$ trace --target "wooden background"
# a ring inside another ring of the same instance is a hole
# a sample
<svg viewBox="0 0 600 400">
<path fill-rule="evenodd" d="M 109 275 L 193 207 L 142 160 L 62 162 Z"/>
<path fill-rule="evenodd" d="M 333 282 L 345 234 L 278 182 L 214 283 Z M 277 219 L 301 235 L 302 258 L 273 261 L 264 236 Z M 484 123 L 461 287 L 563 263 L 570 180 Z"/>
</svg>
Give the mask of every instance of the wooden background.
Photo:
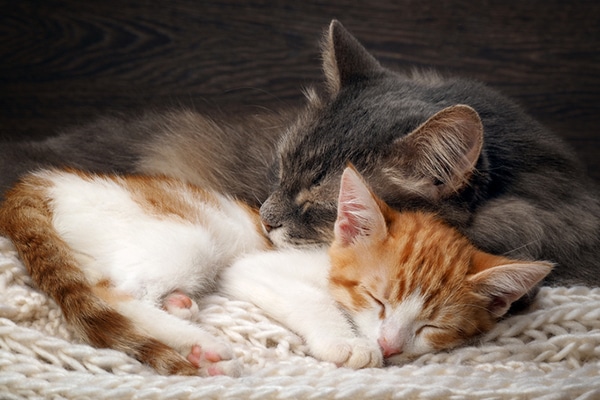
<svg viewBox="0 0 600 400">
<path fill-rule="evenodd" d="M 211 1 L 193 0 L 66 0 L 60 1 L 0 0 L 0 139 L 38 138 L 52 134 L 62 127 L 84 122 L 101 113 L 180 103 L 238 111 L 251 111 L 256 107 L 274 107 L 297 103 L 301 97 L 301 88 L 321 80 L 318 45 L 321 34 L 332 18 L 337 18 L 386 66 L 401 68 L 414 66 L 429 67 L 482 80 L 515 98 L 534 116 L 568 140 L 581 155 L 592 176 L 600 181 L 599 143 L 600 137 L 600 1 L 534 0 L 476 1 L 468 0 L 330 1 L 299 0 L 291 1 L 228 0 Z"/>
</svg>

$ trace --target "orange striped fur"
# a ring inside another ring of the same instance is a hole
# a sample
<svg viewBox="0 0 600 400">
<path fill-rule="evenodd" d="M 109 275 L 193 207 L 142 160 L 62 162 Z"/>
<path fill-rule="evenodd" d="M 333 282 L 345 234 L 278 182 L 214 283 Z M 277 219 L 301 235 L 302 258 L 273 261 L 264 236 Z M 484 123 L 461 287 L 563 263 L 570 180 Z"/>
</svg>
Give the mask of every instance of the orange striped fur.
<svg viewBox="0 0 600 400">
<path fill-rule="evenodd" d="M 354 316 L 371 309 L 376 310 L 382 325 L 393 326 L 387 334 L 381 333 L 389 328 L 382 327 L 374 334 L 389 356 L 414 356 L 424 352 L 450 348 L 466 342 L 480 334 L 489 331 L 506 312 L 511 304 L 537 284 L 553 268 L 549 263 L 511 260 L 505 257 L 484 253 L 473 246 L 468 239 L 433 214 L 420 211 L 398 212 L 387 206 L 371 192 L 353 169 L 349 168 L 345 171 L 342 183 L 335 240 L 330 250 L 332 265 L 330 273 L 330 287 L 335 298 Z M 413 310 L 404 303 L 409 303 L 417 309 Z M 405 315 L 395 315 L 398 309 Z M 348 199 L 342 198 L 345 192 Z"/>
</svg>

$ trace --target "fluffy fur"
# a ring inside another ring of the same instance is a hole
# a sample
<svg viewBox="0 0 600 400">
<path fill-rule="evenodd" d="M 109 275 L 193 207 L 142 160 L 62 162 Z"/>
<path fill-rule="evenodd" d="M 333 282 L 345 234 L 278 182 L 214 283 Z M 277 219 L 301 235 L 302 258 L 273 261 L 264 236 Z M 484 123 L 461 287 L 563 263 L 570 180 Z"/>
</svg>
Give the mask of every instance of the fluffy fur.
<svg viewBox="0 0 600 400">
<path fill-rule="evenodd" d="M 533 260 L 544 259 L 556 262 L 557 266 L 546 280 L 546 284 L 573 284 L 600 285 L 597 260 L 600 256 L 600 205 L 597 188 L 585 175 L 578 160 L 565 143 L 527 115 L 514 103 L 493 90 L 477 82 L 425 73 L 398 73 L 382 67 L 339 22 L 333 20 L 325 37 L 323 54 L 327 93 L 319 98 L 313 94 L 306 109 L 279 142 L 276 170 L 278 179 L 270 195 L 261 208 L 261 216 L 273 242 L 280 246 L 302 247 L 332 241 L 336 211 L 336 198 L 342 171 L 348 162 L 352 162 L 381 198 L 397 210 L 432 210 L 468 237 L 477 247 L 494 254 Z"/>
<path fill-rule="evenodd" d="M 240 116 L 204 115 L 190 109 L 174 109 L 161 112 L 147 112 L 134 116 L 113 115 L 103 117 L 86 125 L 67 129 L 56 136 L 37 142 L 14 142 L 0 143 L 0 198 L 23 174 L 42 168 L 59 166 L 101 173 L 130 173 L 174 177 L 207 189 L 229 194 L 247 203 L 259 206 L 269 193 L 269 187 L 264 183 L 273 161 L 277 141 L 293 116 L 293 110 L 284 110 Z"/>
<path fill-rule="evenodd" d="M 79 335 L 93 345 L 122 350 L 166 374 L 237 375 L 239 367 L 230 348 L 185 319 L 193 319 L 198 313 L 197 301 L 220 281 L 221 291 L 229 296 L 254 303 L 301 335 L 316 358 L 352 368 L 381 366 L 385 357 L 392 361 L 457 346 L 490 329 L 512 304 L 551 271 L 550 263 L 516 261 L 479 252 L 459 233 L 427 212 L 395 212 L 373 194 L 355 170 L 349 167 L 342 176 L 334 241 L 328 253 L 324 248 L 305 250 L 271 250 L 259 224 L 257 210 L 231 199 L 170 178 L 133 176 L 97 175 L 74 171 L 46 170 L 28 175 L 8 193 L 0 212 L 0 232 L 12 239 L 34 282 L 57 302 Z"/>
<path fill-rule="evenodd" d="M 9 192 L 0 210 L 0 232 L 12 239 L 35 283 L 59 304 L 66 318 L 84 340 L 98 347 L 108 347 L 123 351 L 152 366 L 160 373 L 215 375 L 224 373 L 235 375 L 238 369 L 230 348 L 196 326 L 181 318 L 192 318 L 197 310 L 196 300 L 216 288 L 216 281 L 221 270 L 243 253 L 268 248 L 268 242 L 261 233 L 256 210 L 230 199 L 172 179 L 135 176 L 93 175 L 74 171 L 46 170 L 29 175 Z"/>
<path fill-rule="evenodd" d="M 356 368 L 403 362 L 419 355 L 461 345 L 490 330 L 498 320 L 504 316 L 512 303 L 524 295 L 551 271 L 552 265 L 546 262 L 526 262 L 492 255 L 476 249 L 464 236 L 431 213 L 394 211 L 374 195 L 353 168 L 347 168 L 342 175 L 334 239 L 329 251 L 291 249 L 245 256 L 224 272 L 221 289 L 226 295 L 252 302 L 301 335 L 306 341 L 313 355 L 317 358 Z"/>
<path fill-rule="evenodd" d="M 164 174 L 236 197 L 261 208 L 261 218 L 272 240 L 280 246 L 300 247 L 332 241 L 340 174 L 348 162 L 352 162 L 381 198 L 397 210 L 432 210 L 467 236 L 478 247 L 491 253 L 526 259 L 546 259 L 558 264 L 544 282 L 559 285 L 600 285 L 597 261 L 600 255 L 600 206 L 597 188 L 585 175 L 577 158 L 563 141 L 523 112 L 515 103 L 484 85 L 465 79 L 442 77 L 434 73 L 398 73 L 385 68 L 338 22 L 333 20 L 323 40 L 324 95 L 308 89 L 306 108 L 237 118 L 201 115 L 191 111 L 149 113 L 136 118 L 107 118 L 38 143 L 0 144 L 0 188 L 9 187 L 20 174 L 42 165 L 67 165 L 86 170 Z"/>
</svg>

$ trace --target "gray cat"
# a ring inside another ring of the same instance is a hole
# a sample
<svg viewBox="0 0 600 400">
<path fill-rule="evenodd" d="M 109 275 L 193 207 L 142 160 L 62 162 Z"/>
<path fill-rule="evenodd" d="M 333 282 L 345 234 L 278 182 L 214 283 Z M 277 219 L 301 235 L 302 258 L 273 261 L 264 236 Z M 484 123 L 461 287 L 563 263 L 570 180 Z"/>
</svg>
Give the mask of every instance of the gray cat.
<svg viewBox="0 0 600 400">
<path fill-rule="evenodd" d="M 301 247 L 331 241 L 340 174 L 348 163 L 353 163 L 385 201 L 399 209 L 428 209 L 439 213 L 485 251 L 521 258 L 550 260 L 559 264 L 548 278 L 547 283 L 600 285 L 597 261 L 600 255 L 600 207 L 596 189 L 566 144 L 524 113 L 514 103 L 481 84 L 463 79 L 445 79 L 433 73 L 400 74 L 383 68 L 339 22 L 333 20 L 325 37 L 323 53 L 326 90 L 321 96 L 309 89 L 305 109 L 253 116 L 241 120 L 209 118 L 191 111 L 174 111 L 162 114 L 147 114 L 134 119 L 110 118 L 38 143 L 7 144 L 2 150 L 0 190 L 9 186 L 25 171 L 41 165 L 67 165 L 94 171 L 134 172 L 169 175 L 233 195 L 253 204 L 260 204 L 263 223 L 274 243 L 281 246 Z"/>
<path fill-rule="evenodd" d="M 279 146 L 277 169 L 278 183 L 261 208 L 262 220 L 275 244 L 299 246 L 330 241 L 335 214 L 335 198 L 340 174 L 348 162 L 353 163 L 385 201 L 397 209 L 433 209 L 464 233 L 476 246 L 493 253 L 531 259 L 545 259 L 559 264 L 545 282 L 553 284 L 600 284 L 600 204 L 597 190 L 586 176 L 578 160 L 565 143 L 527 115 L 511 101 L 481 84 L 463 79 L 444 79 L 432 73 L 399 74 L 384 68 L 337 22 L 333 20 L 324 44 L 324 67 L 328 91 L 324 98 L 309 96 L 309 105 L 296 124 L 287 131 Z"/>
</svg>

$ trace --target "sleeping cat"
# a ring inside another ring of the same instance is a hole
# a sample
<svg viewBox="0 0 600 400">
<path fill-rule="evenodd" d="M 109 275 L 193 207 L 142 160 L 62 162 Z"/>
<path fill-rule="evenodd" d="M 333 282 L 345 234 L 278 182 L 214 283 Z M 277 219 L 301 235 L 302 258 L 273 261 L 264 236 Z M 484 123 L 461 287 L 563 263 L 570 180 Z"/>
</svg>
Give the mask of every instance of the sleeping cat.
<svg viewBox="0 0 600 400">
<path fill-rule="evenodd" d="M 486 252 L 526 259 L 547 259 L 558 264 L 545 283 L 600 285 L 597 261 L 600 257 L 600 204 L 596 187 L 584 174 L 581 165 L 565 143 L 523 112 L 516 104 L 481 84 L 464 79 L 444 78 L 434 73 L 398 73 L 382 67 L 338 21 L 331 22 L 323 44 L 325 94 L 307 90 L 307 107 L 239 118 L 213 118 L 187 110 L 145 114 L 136 119 L 108 118 L 38 143 L 7 144 L 0 151 L 0 188 L 9 186 L 17 176 L 40 165 L 68 165 L 86 170 L 163 174 L 225 193 L 261 208 L 261 218 L 273 242 L 280 246 L 303 247 L 332 241 L 340 173 L 348 162 L 352 162 L 381 198 L 397 210 L 433 210 Z"/>
<path fill-rule="evenodd" d="M 545 258 L 558 264 L 545 281 L 550 284 L 563 285 L 575 284 L 600 285 L 600 201 L 597 188 L 585 175 L 576 157 L 561 140 L 528 116 L 512 102 L 479 83 L 461 79 L 446 79 L 432 73 L 400 74 L 382 67 L 338 21 L 332 21 L 325 40 L 323 54 L 327 93 L 320 96 L 310 92 L 307 108 L 280 141 L 275 166 L 277 181 L 270 195 L 261 207 L 260 214 L 271 239 L 276 245 L 297 247 L 330 242 L 336 217 L 336 196 L 342 171 L 348 162 L 352 162 L 381 198 L 396 210 L 431 210 L 462 232 L 478 247 L 490 253 L 532 260 Z"/>
<path fill-rule="evenodd" d="M 257 210 L 234 200 L 170 178 L 137 176 L 95 175 L 76 171 L 44 170 L 28 175 L 8 193 L 0 211 L 0 233 L 7 235 L 14 243 L 36 285 L 55 300 L 79 335 L 93 345 L 121 350 L 154 367 L 160 373 L 213 375 L 222 374 L 238 375 L 239 367 L 229 346 L 184 319 L 193 319 L 198 313 L 197 299 L 215 288 L 220 275 L 223 294 L 254 303 L 270 315 L 300 334 L 307 341 L 311 354 L 320 359 L 355 368 L 382 365 L 383 356 L 393 361 L 458 345 L 490 329 L 512 304 L 551 271 L 551 264 L 539 262 L 519 262 L 477 251 L 464 237 L 431 214 L 420 212 L 398 213 L 376 198 L 352 167 L 342 175 L 334 240 L 328 254 L 325 248 L 305 250 L 271 250 L 259 224 Z"/>
<path fill-rule="evenodd" d="M 489 254 L 476 249 L 464 236 L 431 213 L 394 211 L 377 197 L 353 168 L 349 167 L 342 173 L 333 242 L 327 253 L 322 249 L 291 249 L 252 254 L 241 258 L 223 273 L 221 289 L 226 295 L 252 302 L 302 336 L 315 357 L 353 367 L 379 366 L 384 356 L 388 364 L 403 362 L 423 354 L 464 344 L 478 335 L 490 330 L 498 319 L 505 315 L 511 304 L 530 290 L 551 271 L 552 265 L 546 262 L 519 261 Z"/>
<path fill-rule="evenodd" d="M 183 319 L 192 317 L 198 307 L 191 300 L 215 289 L 217 277 L 222 269 L 243 253 L 268 248 L 269 243 L 261 232 L 257 210 L 223 196 L 205 191 L 173 179 L 141 176 L 93 175 L 82 172 L 59 170 L 43 170 L 28 175 L 9 192 L 0 210 L 0 232 L 12 240 L 36 285 L 59 304 L 67 320 L 79 336 L 94 346 L 111 348 L 125 352 L 165 374 L 236 375 L 239 368 L 228 345 Z"/>
</svg>

